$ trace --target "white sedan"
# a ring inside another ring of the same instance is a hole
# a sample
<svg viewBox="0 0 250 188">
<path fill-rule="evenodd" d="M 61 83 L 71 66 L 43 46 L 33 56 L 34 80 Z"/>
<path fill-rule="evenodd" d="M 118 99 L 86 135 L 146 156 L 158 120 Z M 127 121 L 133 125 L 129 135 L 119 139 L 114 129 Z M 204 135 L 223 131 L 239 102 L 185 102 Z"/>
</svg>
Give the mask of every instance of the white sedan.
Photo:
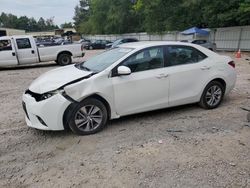
<svg viewBox="0 0 250 188">
<path fill-rule="evenodd" d="M 177 42 L 137 42 L 124 44 L 116 48 L 109 50 L 82 63 L 59 68 L 48 72 L 36 79 L 25 92 L 23 96 L 23 105 L 28 126 L 38 129 L 45 130 L 63 130 L 69 127 L 74 133 L 81 135 L 93 134 L 103 129 L 109 120 L 132 114 L 181 105 L 192 103 L 199 103 L 202 108 L 211 109 L 218 107 L 222 101 L 224 96 L 232 90 L 236 81 L 236 76 L 235 65 L 230 57 L 219 55 L 203 47 L 193 44 Z"/>
</svg>

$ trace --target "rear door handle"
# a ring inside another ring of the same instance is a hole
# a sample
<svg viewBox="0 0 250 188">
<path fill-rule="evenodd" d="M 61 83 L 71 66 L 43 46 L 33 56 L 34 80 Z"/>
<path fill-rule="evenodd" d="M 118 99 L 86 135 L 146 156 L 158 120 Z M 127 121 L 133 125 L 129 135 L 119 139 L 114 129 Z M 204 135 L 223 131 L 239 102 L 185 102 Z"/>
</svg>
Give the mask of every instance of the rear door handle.
<svg viewBox="0 0 250 188">
<path fill-rule="evenodd" d="M 161 79 L 166 78 L 170 75 L 166 74 L 160 74 L 155 77 L 159 79 Z"/>
<path fill-rule="evenodd" d="M 207 70 L 211 69 L 211 67 L 205 66 L 204 66 L 200 68 L 202 69 L 200 70 Z"/>
</svg>

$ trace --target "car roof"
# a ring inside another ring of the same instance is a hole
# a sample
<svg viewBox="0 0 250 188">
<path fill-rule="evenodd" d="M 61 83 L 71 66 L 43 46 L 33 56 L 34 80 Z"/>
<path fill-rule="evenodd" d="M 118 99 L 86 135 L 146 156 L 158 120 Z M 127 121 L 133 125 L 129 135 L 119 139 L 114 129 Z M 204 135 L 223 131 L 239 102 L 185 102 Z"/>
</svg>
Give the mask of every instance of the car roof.
<svg viewBox="0 0 250 188">
<path fill-rule="evenodd" d="M 118 46 L 128 48 L 133 48 L 138 49 L 143 48 L 156 46 L 169 45 L 176 45 L 189 46 L 196 47 L 197 49 L 197 45 L 190 43 L 179 42 L 163 41 L 144 41 L 146 42 L 141 42 L 125 43 Z"/>
<path fill-rule="evenodd" d="M 182 42 L 164 41 L 145 41 L 143 42 L 139 42 L 125 43 L 117 46 L 120 47 L 127 48 L 131 48 L 137 51 L 145 48 L 157 46 L 173 45 L 186 46 L 194 47 L 195 48 L 207 55 L 210 56 L 215 56 L 219 55 L 210 50 L 199 45 L 191 43 Z"/>
</svg>

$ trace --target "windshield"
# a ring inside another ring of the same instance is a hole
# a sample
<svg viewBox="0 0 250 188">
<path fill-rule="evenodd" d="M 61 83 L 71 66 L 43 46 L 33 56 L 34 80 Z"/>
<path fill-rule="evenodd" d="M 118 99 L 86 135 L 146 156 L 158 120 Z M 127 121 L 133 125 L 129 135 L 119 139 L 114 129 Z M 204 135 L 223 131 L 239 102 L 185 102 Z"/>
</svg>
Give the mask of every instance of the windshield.
<svg viewBox="0 0 250 188">
<path fill-rule="evenodd" d="M 104 70 L 118 60 L 124 56 L 128 53 L 134 49 L 128 48 L 114 48 L 98 55 L 80 64 L 80 69 L 96 72 L 100 72 Z"/>
</svg>

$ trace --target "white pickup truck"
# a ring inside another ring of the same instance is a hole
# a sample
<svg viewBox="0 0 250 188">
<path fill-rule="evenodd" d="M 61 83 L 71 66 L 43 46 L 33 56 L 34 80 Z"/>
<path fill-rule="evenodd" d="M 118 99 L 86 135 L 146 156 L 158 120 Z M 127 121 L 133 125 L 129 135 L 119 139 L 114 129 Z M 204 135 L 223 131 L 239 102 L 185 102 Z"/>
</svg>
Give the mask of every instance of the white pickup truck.
<svg viewBox="0 0 250 188">
<path fill-rule="evenodd" d="M 37 47 L 35 40 L 32 36 L 12 36 L 10 37 L 0 37 L 0 67 L 17 65 L 32 64 L 41 62 L 52 61 L 56 61 L 58 64 L 63 66 L 72 63 L 72 57 L 84 57 L 83 46 L 80 44 L 75 44 L 63 45 L 44 47 Z"/>
</svg>

